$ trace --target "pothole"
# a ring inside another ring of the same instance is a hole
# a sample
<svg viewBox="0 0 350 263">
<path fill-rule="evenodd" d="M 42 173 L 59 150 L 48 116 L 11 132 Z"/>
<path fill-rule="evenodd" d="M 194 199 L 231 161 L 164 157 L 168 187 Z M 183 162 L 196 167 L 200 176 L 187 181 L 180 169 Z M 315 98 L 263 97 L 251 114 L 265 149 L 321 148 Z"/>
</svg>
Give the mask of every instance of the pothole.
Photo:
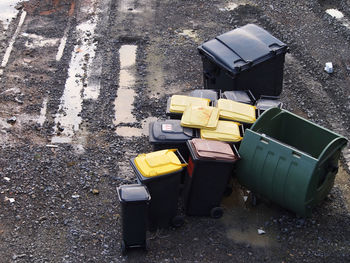
<svg viewBox="0 0 350 263">
<path fill-rule="evenodd" d="M 114 103 L 115 107 L 115 117 L 114 124 L 118 125 L 122 123 L 132 123 L 136 121 L 136 120 L 132 113 L 134 100 L 136 93 L 133 87 L 136 81 L 135 75 L 136 69 L 136 63 L 137 45 L 123 45 L 119 50 L 120 66 L 119 81 L 119 85 L 116 98 Z M 125 130 L 125 127 L 122 128 Z"/>
</svg>

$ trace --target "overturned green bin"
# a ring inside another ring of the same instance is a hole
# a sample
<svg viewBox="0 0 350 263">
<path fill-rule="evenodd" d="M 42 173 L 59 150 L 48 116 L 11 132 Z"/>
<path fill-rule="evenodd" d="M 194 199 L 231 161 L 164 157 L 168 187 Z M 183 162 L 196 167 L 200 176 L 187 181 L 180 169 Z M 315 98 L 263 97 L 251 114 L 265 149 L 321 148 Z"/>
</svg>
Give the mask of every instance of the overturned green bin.
<svg viewBox="0 0 350 263">
<path fill-rule="evenodd" d="M 347 144 L 347 139 L 331 131 L 287 111 L 277 108 L 272 108 L 263 113 L 250 129 L 247 129 L 239 149 L 241 161 L 237 163 L 236 174 L 239 182 L 253 192 L 292 211 L 301 216 L 309 216 L 313 208 L 325 198 L 333 186 L 335 177 L 338 171 L 338 162 L 342 148 Z"/>
</svg>

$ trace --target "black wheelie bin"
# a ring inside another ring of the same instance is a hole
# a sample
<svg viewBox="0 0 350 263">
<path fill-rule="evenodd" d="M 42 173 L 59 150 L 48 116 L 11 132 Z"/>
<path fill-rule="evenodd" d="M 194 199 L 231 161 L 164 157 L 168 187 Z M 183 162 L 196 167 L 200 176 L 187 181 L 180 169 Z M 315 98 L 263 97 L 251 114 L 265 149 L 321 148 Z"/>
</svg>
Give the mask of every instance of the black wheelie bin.
<svg viewBox="0 0 350 263">
<path fill-rule="evenodd" d="M 209 89 L 221 89 L 223 92 L 227 90 L 250 90 L 257 99 L 262 95 L 279 96 L 282 90 L 284 61 L 286 53 L 288 49 L 286 44 L 282 42 L 263 29 L 253 24 L 249 24 L 218 36 L 214 39 L 208 41 L 199 46 L 198 50 L 202 58 L 203 64 L 203 72 L 204 88 Z"/>
<path fill-rule="evenodd" d="M 147 229 L 148 213 L 149 203 L 151 198 L 149 193 L 147 189 L 144 185 L 136 184 L 130 185 L 123 185 L 117 188 L 118 197 L 121 204 L 122 216 L 122 239 L 121 246 L 122 252 L 124 256 L 129 248 L 137 248 L 139 247 L 147 249 L 146 234 Z"/>
<path fill-rule="evenodd" d="M 168 228 L 169 226 L 173 226 L 177 227 L 182 225 L 184 221 L 182 216 L 177 216 L 177 209 L 182 171 L 187 164 L 183 159 L 180 153 L 175 149 L 167 149 L 145 154 L 141 154 L 130 160 L 131 165 L 136 175 L 138 181 L 142 184 L 146 185 L 151 197 L 149 213 L 149 230 L 154 231 L 158 228 Z"/>
<path fill-rule="evenodd" d="M 239 155 L 235 147 L 225 142 L 206 140 L 196 138 L 187 142 L 190 152 L 190 156 L 187 169 L 187 175 L 185 179 L 185 184 L 183 194 L 185 213 L 192 216 L 210 216 L 214 218 L 220 218 L 223 214 L 223 210 L 220 206 L 221 201 L 233 172 L 235 162 L 239 159 Z"/>
</svg>

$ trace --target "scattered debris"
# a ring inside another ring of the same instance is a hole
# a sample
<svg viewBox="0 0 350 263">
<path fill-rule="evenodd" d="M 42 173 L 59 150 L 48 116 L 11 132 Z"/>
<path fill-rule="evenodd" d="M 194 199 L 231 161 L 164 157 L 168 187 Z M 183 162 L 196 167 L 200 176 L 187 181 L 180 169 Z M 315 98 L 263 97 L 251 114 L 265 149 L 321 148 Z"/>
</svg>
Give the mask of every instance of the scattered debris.
<svg viewBox="0 0 350 263">
<path fill-rule="evenodd" d="M 80 197 L 80 195 L 76 194 L 71 196 L 73 197 L 72 198 L 76 199 Z"/>
<path fill-rule="evenodd" d="M 15 199 L 13 198 L 9 198 L 5 196 L 5 201 L 9 201 L 11 203 L 15 202 Z"/>
<path fill-rule="evenodd" d="M 7 123 L 11 124 L 15 124 L 17 119 L 14 115 L 13 117 L 12 117 L 8 119 L 7 118 Z"/>
<path fill-rule="evenodd" d="M 21 100 L 17 98 L 15 98 L 15 101 L 19 104 L 23 104 L 25 103 Z"/>
<path fill-rule="evenodd" d="M 328 73 L 333 73 L 333 66 L 332 62 L 328 62 L 324 64 L 326 65 L 325 66 L 324 70 Z"/>
<path fill-rule="evenodd" d="M 47 144 L 46 147 L 51 148 L 58 148 L 58 146 L 56 145 L 51 144 Z"/>
<path fill-rule="evenodd" d="M 262 235 L 266 233 L 264 230 L 260 229 L 257 230 L 259 235 Z"/>
<path fill-rule="evenodd" d="M 99 194 L 99 190 L 97 189 L 92 189 L 92 193 L 95 195 Z"/>
<path fill-rule="evenodd" d="M 20 254 L 18 255 L 14 254 L 12 258 L 14 260 L 19 259 L 17 258 L 22 258 L 28 255 L 24 254 Z"/>
<path fill-rule="evenodd" d="M 4 181 L 5 180 L 9 182 L 10 180 L 10 178 L 6 177 L 4 177 Z"/>
</svg>

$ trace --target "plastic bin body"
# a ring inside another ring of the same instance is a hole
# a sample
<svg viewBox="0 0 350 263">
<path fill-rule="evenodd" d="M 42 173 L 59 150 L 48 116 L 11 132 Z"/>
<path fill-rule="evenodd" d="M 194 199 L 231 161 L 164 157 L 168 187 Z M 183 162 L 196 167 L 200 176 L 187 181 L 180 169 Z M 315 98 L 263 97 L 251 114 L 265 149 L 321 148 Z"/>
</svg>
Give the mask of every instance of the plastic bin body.
<svg viewBox="0 0 350 263">
<path fill-rule="evenodd" d="M 210 100 L 210 104 L 213 105 L 214 105 L 216 101 L 219 97 L 220 95 L 220 91 L 204 89 L 198 89 L 191 91 L 189 94 L 189 96 L 194 97 L 196 97 L 208 99 Z"/>
<path fill-rule="evenodd" d="M 253 24 L 249 24 L 231 31 L 230 31 L 202 44 L 197 48 L 202 57 L 203 65 L 203 75 L 204 87 L 207 89 L 221 89 L 222 91 L 231 90 L 250 90 L 257 99 L 262 95 L 278 96 L 282 90 L 285 54 L 288 50 L 286 45 L 263 29 Z"/>
<path fill-rule="evenodd" d="M 246 131 L 239 150 L 242 160 L 237 164 L 236 174 L 240 183 L 252 191 L 302 216 L 309 216 L 313 208 L 323 200 L 332 188 L 338 168 L 338 161 L 342 148 L 347 144 L 347 140 L 341 136 L 289 112 L 278 108 L 273 108 L 264 112 L 252 127 Z"/>
<path fill-rule="evenodd" d="M 256 101 L 256 106 L 259 110 L 260 114 L 269 109 L 275 107 L 282 108 L 283 103 L 281 102 L 279 97 L 271 96 L 261 96 L 259 100 Z"/>
<path fill-rule="evenodd" d="M 211 141 L 199 139 L 194 139 L 187 142 L 190 152 L 190 156 L 187 169 L 187 173 L 183 195 L 185 211 L 187 215 L 196 216 L 206 216 L 211 215 L 212 210 L 220 206 L 221 201 L 227 185 L 234 168 L 234 164 L 239 158 L 237 151 L 232 149 L 228 143 L 217 141 Z M 206 147 L 200 145 L 208 144 L 210 150 L 205 150 Z M 202 152 L 201 148 L 205 149 Z M 209 157 L 203 155 L 207 155 L 208 153 Z"/>
<path fill-rule="evenodd" d="M 152 232 L 158 228 L 167 228 L 172 225 L 172 219 L 174 219 L 177 214 L 177 208 L 179 193 L 179 188 L 183 169 L 187 164 L 178 152 L 173 149 L 169 150 L 165 150 L 154 152 L 155 153 L 162 153 L 166 154 L 167 151 L 171 151 L 175 153 L 178 158 L 177 166 L 176 170 L 170 171 L 164 174 L 156 174 L 149 177 L 144 176 L 135 162 L 136 157 L 130 161 L 132 167 L 136 175 L 137 179 L 141 184 L 145 185 L 150 193 L 151 197 L 149 212 L 149 228 Z M 154 169 L 159 169 L 160 170 L 165 166 L 174 164 L 173 160 L 168 160 L 162 163 L 157 162 L 157 157 L 154 158 L 155 164 L 150 163 L 149 166 L 153 166 Z"/>
<path fill-rule="evenodd" d="M 124 244 L 126 249 L 132 247 L 146 247 L 146 237 L 148 214 L 148 207 L 150 199 L 151 198 L 147 189 L 145 186 L 136 184 L 131 185 L 125 185 L 121 186 L 117 189 L 119 200 L 121 204 L 122 216 L 122 224 L 123 238 Z"/>
<path fill-rule="evenodd" d="M 255 100 L 256 100 L 253 94 L 248 90 L 236 90 L 232 91 L 227 91 L 223 92 L 222 97 L 222 98 L 231 100 L 236 101 L 242 103 L 253 105 L 255 104 Z"/>
<path fill-rule="evenodd" d="M 149 128 L 149 141 L 153 146 L 155 150 L 168 149 L 177 148 L 185 160 L 188 160 L 189 154 L 188 147 L 187 149 L 186 141 L 191 139 L 197 136 L 197 130 L 190 128 L 182 127 L 179 120 L 171 119 L 169 120 L 159 120 L 155 122 L 150 123 Z"/>
</svg>

